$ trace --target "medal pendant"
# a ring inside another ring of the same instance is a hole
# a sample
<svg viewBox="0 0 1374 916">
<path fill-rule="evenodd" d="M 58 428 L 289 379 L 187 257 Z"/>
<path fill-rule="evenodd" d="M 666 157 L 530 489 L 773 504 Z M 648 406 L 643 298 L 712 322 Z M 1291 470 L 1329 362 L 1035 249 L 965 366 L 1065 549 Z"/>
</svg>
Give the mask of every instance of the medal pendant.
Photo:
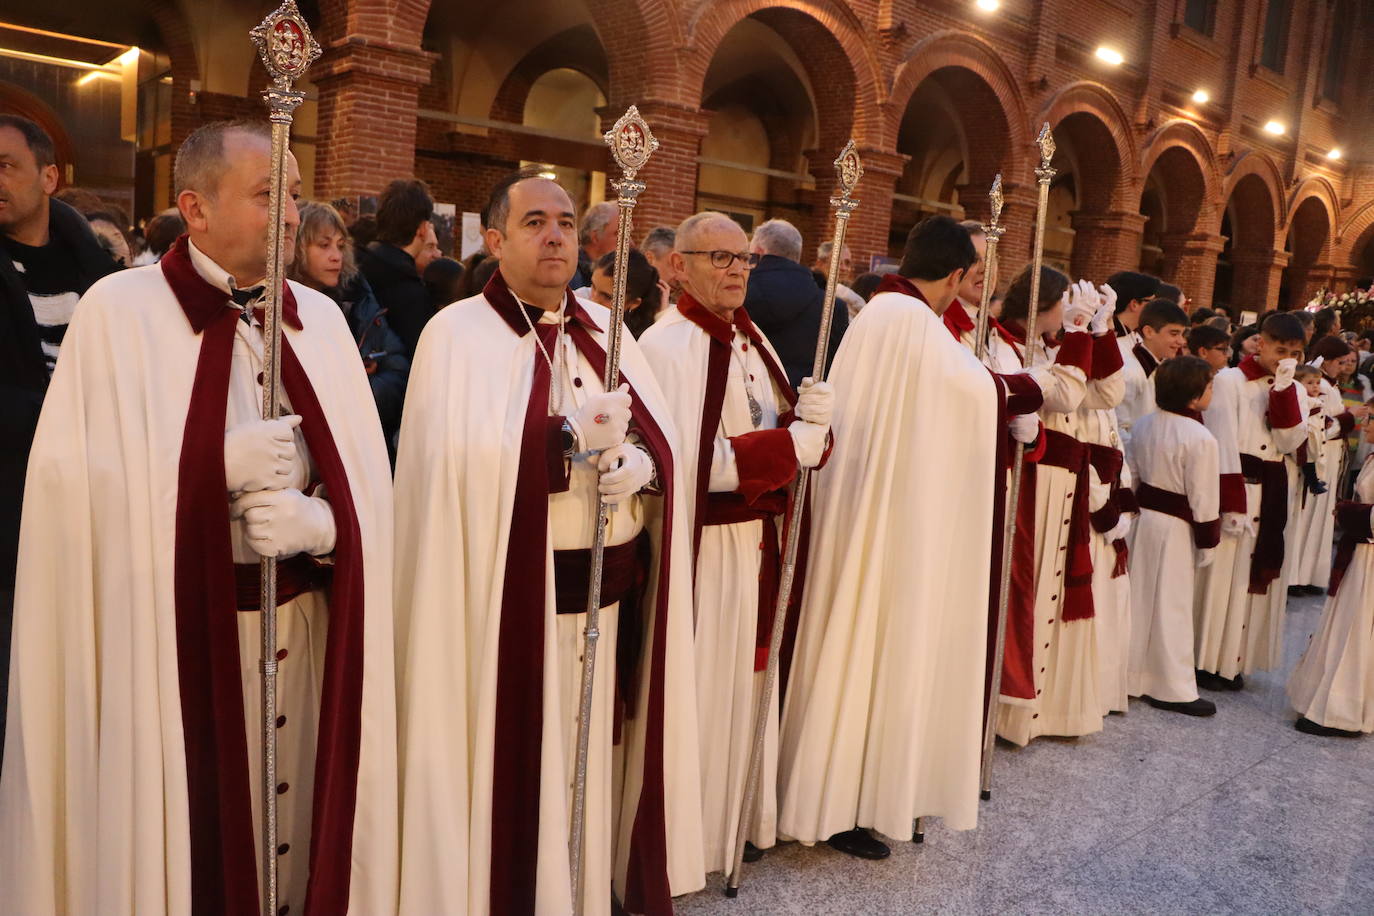
<svg viewBox="0 0 1374 916">
<path fill-rule="evenodd" d="M 763 414 L 762 408 L 751 392 L 747 392 L 747 396 L 752 424 L 756 429 L 761 425 Z"/>
</svg>

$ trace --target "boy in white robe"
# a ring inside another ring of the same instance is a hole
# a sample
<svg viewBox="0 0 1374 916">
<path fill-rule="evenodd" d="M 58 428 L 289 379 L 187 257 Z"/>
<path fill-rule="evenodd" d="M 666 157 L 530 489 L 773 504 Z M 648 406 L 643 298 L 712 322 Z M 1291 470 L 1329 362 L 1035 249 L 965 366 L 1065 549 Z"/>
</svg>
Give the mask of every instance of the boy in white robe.
<svg viewBox="0 0 1374 916">
<path fill-rule="evenodd" d="M 1119 339 L 1124 366 L 1125 390 L 1122 401 L 1116 409 L 1119 427 L 1123 441 L 1129 442 L 1133 421 L 1155 409 L 1153 373 L 1160 363 L 1182 353 L 1190 321 L 1185 312 L 1170 299 L 1154 299 L 1140 311 L 1135 336 Z"/>
<path fill-rule="evenodd" d="M 1140 512 L 1131 549 L 1132 626 L 1129 666 L 1129 692 L 1157 708 L 1199 717 L 1216 714 L 1215 704 L 1198 696 L 1193 661 L 1193 568 L 1209 565 L 1220 537 L 1217 441 L 1202 423 L 1202 413 L 1210 403 L 1212 369 L 1200 357 L 1182 356 L 1163 363 L 1155 374 L 1157 410 L 1138 419 L 1127 453 L 1137 482 L 1136 491 Z"/>
</svg>

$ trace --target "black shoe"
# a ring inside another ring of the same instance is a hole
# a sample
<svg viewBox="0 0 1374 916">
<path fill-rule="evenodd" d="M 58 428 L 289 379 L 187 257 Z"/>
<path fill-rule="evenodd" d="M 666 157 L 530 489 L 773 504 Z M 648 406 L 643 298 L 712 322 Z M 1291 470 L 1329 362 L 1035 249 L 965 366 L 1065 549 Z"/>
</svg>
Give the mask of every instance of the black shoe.
<svg viewBox="0 0 1374 916">
<path fill-rule="evenodd" d="M 756 846 L 751 841 L 746 841 L 743 856 L 743 862 L 748 863 L 755 863 L 762 859 L 764 855 L 764 851 Z"/>
<path fill-rule="evenodd" d="M 1324 726 L 1304 717 L 1299 717 L 1294 724 L 1295 729 L 1306 734 L 1317 736 L 1328 737 L 1357 738 L 1361 736 L 1361 732 Z"/>
<path fill-rule="evenodd" d="M 889 847 L 876 839 L 864 828 L 855 828 L 830 836 L 827 842 L 832 848 L 858 858 L 872 860 L 886 859 L 890 854 Z"/>
<path fill-rule="evenodd" d="M 1310 596 L 1320 596 L 1325 594 L 1326 588 L 1314 585 L 1310 585 L 1306 587 L 1307 589 L 1307 594 Z"/>
<path fill-rule="evenodd" d="M 1308 593 L 1306 586 L 1298 585 L 1291 585 L 1288 589 L 1288 595 L 1291 597 L 1299 597 L 1306 596 Z"/>
<path fill-rule="evenodd" d="M 1197 669 L 1195 672 L 1196 682 L 1199 688 L 1216 691 L 1240 691 L 1244 686 L 1244 679 L 1242 675 L 1229 679 L 1212 672 Z"/>
<path fill-rule="evenodd" d="M 1186 715 L 1198 717 L 1209 717 L 1216 714 L 1216 706 L 1212 701 L 1200 698 L 1190 702 L 1162 701 L 1147 695 L 1142 695 L 1141 699 L 1154 708 L 1181 713 Z"/>
</svg>

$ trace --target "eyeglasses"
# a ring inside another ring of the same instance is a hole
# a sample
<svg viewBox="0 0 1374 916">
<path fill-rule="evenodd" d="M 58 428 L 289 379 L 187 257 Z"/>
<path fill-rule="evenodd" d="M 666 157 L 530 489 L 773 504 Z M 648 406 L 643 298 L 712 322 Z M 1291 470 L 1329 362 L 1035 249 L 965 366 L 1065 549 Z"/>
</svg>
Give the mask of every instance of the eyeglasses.
<svg viewBox="0 0 1374 916">
<path fill-rule="evenodd" d="M 711 265 L 718 269 L 728 269 L 736 259 L 742 262 L 746 269 L 753 269 L 759 263 L 760 255 L 756 253 L 744 253 L 718 249 L 708 251 L 700 250 L 679 252 L 685 255 L 709 255 Z"/>
</svg>

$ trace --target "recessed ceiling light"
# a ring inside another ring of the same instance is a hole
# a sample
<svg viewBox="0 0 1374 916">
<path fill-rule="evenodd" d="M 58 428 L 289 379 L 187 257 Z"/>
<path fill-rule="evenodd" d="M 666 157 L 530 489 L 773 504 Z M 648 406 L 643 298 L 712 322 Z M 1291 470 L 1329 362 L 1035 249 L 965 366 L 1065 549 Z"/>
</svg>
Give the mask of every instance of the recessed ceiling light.
<svg viewBox="0 0 1374 916">
<path fill-rule="evenodd" d="M 1284 124 L 1275 120 L 1270 120 L 1265 124 L 1263 128 L 1265 132 L 1275 136 L 1281 136 L 1286 132 L 1286 128 Z"/>
<path fill-rule="evenodd" d="M 1199 105 L 1206 105 L 1210 100 L 1210 95 L 1206 90 L 1199 88 L 1192 95 L 1192 101 Z"/>
<path fill-rule="evenodd" d="M 981 10 L 985 12 L 996 12 L 1000 6 L 999 0 L 976 0 L 976 6 Z"/>
<path fill-rule="evenodd" d="M 1341 159 L 1343 154 L 1340 148 L 1333 148 L 1326 154 L 1328 159 L 1335 160 Z"/>
<path fill-rule="evenodd" d="M 1102 46 L 1097 49 L 1095 53 L 1097 58 L 1114 66 L 1121 65 L 1124 61 L 1124 57 L 1120 52 L 1110 47 Z"/>
</svg>

